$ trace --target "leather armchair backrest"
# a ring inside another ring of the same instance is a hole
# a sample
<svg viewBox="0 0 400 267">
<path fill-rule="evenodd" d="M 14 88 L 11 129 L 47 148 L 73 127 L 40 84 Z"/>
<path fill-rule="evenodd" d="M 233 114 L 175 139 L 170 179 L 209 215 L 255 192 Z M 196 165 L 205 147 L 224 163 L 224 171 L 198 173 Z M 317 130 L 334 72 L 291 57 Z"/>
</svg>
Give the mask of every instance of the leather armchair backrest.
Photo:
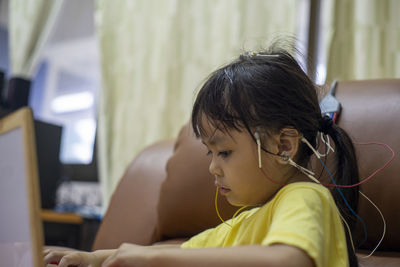
<svg viewBox="0 0 400 267">
<path fill-rule="evenodd" d="M 372 80 L 339 82 L 335 95 L 342 105 L 342 111 L 337 124 L 349 133 L 354 141 L 361 142 L 380 142 L 388 144 L 396 153 L 400 153 L 400 78 L 390 80 Z M 379 249 L 393 251 L 400 251 L 400 232 L 398 228 L 400 224 L 400 158 L 397 154 L 391 164 L 385 169 L 361 186 L 361 191 L 369 197 L 381 210 L 386 220 L 387 226 L 386 236 Z M 375 145 L 355 145 L 359 165 L 360 179 L 365 178 L 384 165 L 391 158 L 391 152 L 386 148 Z M 372 205 L 360 196 L 359 207 L 359 216 L 366 222 L 368 237 L 364 248 L 371 249 L 377 245 L 383 230 L 383 225 L 380 215 Z M 356 236 L 363 240 L 364 234 L 360 223 L 357 228 Z"/>
<path fill-rule="evenodd" d="M 97 233 L 92 249 L 94 250 L 101 249 L 118 248 L 122 243 L 127 242 L 142 245 L 149 245 L 159 240 L 157 236 L 156 228 L 158 219 L 157 208 L 161 184 L 166 176 L 166 170 L 165 168 L 168 158 L 172 155 L 174 140 L 166 140 L 148 147 L 139 154 L 128 168 L 113 194 L 111 201 Z"/>
</svg>

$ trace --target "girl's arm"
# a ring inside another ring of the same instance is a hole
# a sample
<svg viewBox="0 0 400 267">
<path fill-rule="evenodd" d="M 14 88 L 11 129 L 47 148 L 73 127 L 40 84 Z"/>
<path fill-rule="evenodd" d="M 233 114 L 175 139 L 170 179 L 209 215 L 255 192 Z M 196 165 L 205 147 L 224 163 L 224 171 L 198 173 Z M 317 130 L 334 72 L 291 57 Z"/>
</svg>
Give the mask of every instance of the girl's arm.
<svg viewBox="0 0 400 267">
<path fill-rule="evenodd" d="M 227 266 L 231 267 L 248 266 L 254 266 L 273 267 L 277 266 L 298 267 L 311 267 L 315 266 L 311 258 L 302 250 L 292 246 L 284 245 L 280 244 L 268 246 L 259 246 L 255 245 L 223 248 L 183 249 L 177 247 L 165 247 L 161 249 L 145 247 L 129 244 L 123 244 L 118 250 L 103 263 L 102 267 L 133 266 L 137 267 L 142 266 L 160 266 L 167 267 L 192 266 L 190 267 L 205 266 L 210 267 L 215 266 L 222 267 Z"/>
</svg>

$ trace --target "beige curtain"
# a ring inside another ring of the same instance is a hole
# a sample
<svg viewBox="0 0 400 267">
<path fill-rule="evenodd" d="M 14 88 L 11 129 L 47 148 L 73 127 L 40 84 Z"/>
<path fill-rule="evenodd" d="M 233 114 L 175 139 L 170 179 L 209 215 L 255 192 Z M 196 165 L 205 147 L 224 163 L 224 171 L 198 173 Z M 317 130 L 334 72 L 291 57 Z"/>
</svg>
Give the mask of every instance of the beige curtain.
<svg viewBox="0 0 400 267">
<path fill-rule="evenodd" d="M 295 35 L 298 0 L 255 0 L 251 1 L 239 0 L 142 0 L 128 1 L 118 0 L 112 1 L 98 0 L 96 18 L 100 40 L 102 63 L 103 89 L 100 94 L 99 113 L 99 142 L 100 176 L 103 192 L 105 209 L 114 189 L 126 168 L 136 154 L 146 146 L 158 140 L 176 136 L 181 126 L 188 121 L 196 90 L 209 73 L 245 50 L 264 47 L 272 37 L 284 34 Z"/>
<path fill-rule="evenodd" d="M 17 76 L 29 79 L 33 74 L 39 62 L 42 51 L 50 35 L 62 6 L 64 0 L 37 0 L 33 1 L 23 0 L 11 0 L 9 6 L 9 47 L 11 71 L 12 76 Z"/>
<path fill-rule="evenodd" d="M 328 0 L 329 4 L 327 11 L 332 13 L 322 16 L 326 23 L 324 30 L 327 33 L 325 42 L 328 54 L 327 67 L 327 81 L 328 83 L 335 79 L 343 80 L 358 79 L 391 78 L 400 78 L 400 1 L 396 0 Z"/>
</svg>

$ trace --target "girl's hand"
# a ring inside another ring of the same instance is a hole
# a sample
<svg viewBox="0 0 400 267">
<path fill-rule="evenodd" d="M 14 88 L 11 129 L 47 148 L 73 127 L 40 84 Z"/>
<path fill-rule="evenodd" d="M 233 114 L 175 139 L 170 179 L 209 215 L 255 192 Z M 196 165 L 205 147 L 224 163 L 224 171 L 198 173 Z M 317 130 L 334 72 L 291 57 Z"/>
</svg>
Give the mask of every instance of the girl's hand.
<svg viewBox="0 0 400 267">
<path fill-rule="evenodd" d="M 100 267 L 102 262 L 110 255 L 115 251 L 111 250 L 101 250 L 93 252 L 74 251 L 64 250 L 44 250 L 44 258 L 45 266 L 70 267 L 68 266 L 79 267 Z"/>
<path fill-rule="evenodd" d="M 115 253 L 105 260 L 101 267 L 116 267 L 120 266 L 133 267 L 147 266 L 149 261 L 150 257 L 156 250 L 148 247 L 131 244 L 124 243 L 119 247 Z"/>
<path fill-rule="evenodd" d="M 59 251 L 56 250 L 52 251 L 45 251 L 45 256 L 44 261 L 46 266 L 54 264 L 60 267 L 76 266 L 79 267 L 94 267 L 97 265 L 92 265 L 90 264 L 94 262 L 94 257 L 91 253 L 87 252 L 73 251 Z"/>
</svg>

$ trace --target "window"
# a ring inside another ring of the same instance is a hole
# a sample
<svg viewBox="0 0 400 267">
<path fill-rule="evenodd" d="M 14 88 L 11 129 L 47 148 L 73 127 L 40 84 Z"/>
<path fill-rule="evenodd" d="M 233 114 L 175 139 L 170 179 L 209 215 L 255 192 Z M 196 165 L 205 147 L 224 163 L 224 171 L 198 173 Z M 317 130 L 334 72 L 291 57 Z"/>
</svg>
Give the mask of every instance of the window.
<svg viewBox="0 0 400 267">
<path fill-rule="evenodd" d="M 75 41 L 67 42 L 50 47 L 45 51 L 42 64 L 39 69 L 32 92 L 37 94 L 31 97 L 31 103 L 35 110 L 35 114 L 36 118 L 49 122 L 64 126 L 63 131 L 60 154 L 60 159 L 63 164 L 88 164 L 92 162 L 93 150 L 96 128 L 96 115 L 97 93 L 100 86 L 100 81 L 99 58 L 96 39 L 95 37 L 88 38 Z"/>
<path fill-rule="evenodd" d="M 30 104 L 34 110 L 35 118 L 44 121 L 63 126 L 60 154 L 60 159 L 63 164 L 88 164 L 92 163 L 97 120 L 97 97 L 100 84 L 100 68 L 98 44 L 94 28 L 94 0 L 88 0 L 82 1 L 72 0 L 64 3 L 49 40 L 43 52 L 42 61 L 39 67 L 31 89 Z"/>
</svg>

